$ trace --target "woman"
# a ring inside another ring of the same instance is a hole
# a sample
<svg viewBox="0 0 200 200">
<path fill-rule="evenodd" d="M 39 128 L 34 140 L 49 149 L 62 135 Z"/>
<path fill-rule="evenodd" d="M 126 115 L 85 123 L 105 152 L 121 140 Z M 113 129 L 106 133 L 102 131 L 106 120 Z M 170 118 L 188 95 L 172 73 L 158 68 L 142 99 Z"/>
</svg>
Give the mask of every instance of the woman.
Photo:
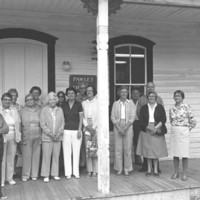
<svg viewBox="0 0 200 200">
<path fill-rule="evenodd" d="M 118 171 L 117 173 L 118 175 L 122 174 L 122 170 L 124 169 L 124 172 L 126 176 L 128 176 L 130 171 L 132 171 L 133 168 L 132 163 L 132 159 L 133 127 L 133 122 L 135 118 L 135 108 L 133 102 L 127 99 L 128 94 L 128 90 L 125 86 L 121 86 L 119 91 L 120 99 L 114 102 L 112 109 L 111 115 L 111 119 L 113 123 L 114 127 L 115 149 L 115 156 L 114 169 Z M 124 162 L 124 167 L 123 165 Z"/>
<path fill-rule="evenodd" d="M 39 97 L 41 96 L 42 90 L 41 91 L 40 87 L 35 86 L 31 88 L 30 93 L 30 95 L 31 93 L 33 97 L 35 102 L 35 106 L 41 109 L 44 107 L 44 103 L 43 102 Z"/>
<path fill-rule="evenodd" d="M 171 178 L 175 179 L 179 177 L 179 157 L 182 157 L 183 172 L 182 176 L 182 180 L 184 181 L 188 180 L 188 178 L 186 174 L 186 172 L 188 165 L 189 152 L 190 134 L 191 129 L 195 127 L 196 126 L 196 122 L 192 113 L 191 109 L 189 105 L 183 102 L 185 95 L 183 91 L 179 90 L 178 90 L 174 92 L 174 95 L 175 105 L 170 108 L 169 112 L 170 122 L 172 127 L 171 128 L 171 140 L 170 147 L 171 153 L 173 157 L 174 169 L 174 173 Z"/>
<path fill-rule="evenodd" d="M 4 143 L 3 134 L 7 134 L 9 131 L 8 125 L 6 123 L 2 115 L 0 113 L 0 182 L 1 184 L 1 176 L 2 166 L 2 162 L 4 151 Z M 0 199 L 5 199 L 8 197 L 4 196 L 3 196 L 2 192 L 1 185 L 0 186 Z"/>
<path fill-rule="evenodd" d="M 64 128 L 64 117 L 63 113 L 62 108 L 56 106 L 58 99 L 55 93 L 54 92 L 50 92 L 47 96 L 47 101 L 46 99 L 47 106 L 42 108 L 40 116 L 40 125 L 42 129 L 42 151 L 43 155 L 42 162 L 41 176 L 45 177 L 44 178 L 44 182 L 49 182 L 50 169 L 50 165 L 51 165 L 51 175 L 55 180 L 60 180 L 59 173 L 59 159 L 61 144 Z M 50 164 L 50 163 L 52 159 L 52 164 Z"/>
<path fill-rule="evenodd" d="M 73 87 L 70 87 L 66 89 L 66 94 L 68 98 L 67 102 L 64 103 L 62 107 L 63 109 L 65 119 L 65 123 L 63 139 L 63 152 L 64 158 L 65 176 L 69 179 L 70 179 L 72 174 L 75 176 L 75 178 L 80 178 L 79 171 L 79 164 L 80 150 L 82 139 L 82 129 L 83 111 L 81 103 L 79 103 L 76 99 L 77 92 L 76 91 Z M 72 162 L 72 158 L 73 156 L 73 162 Z M 74 164 L 72 168 L 72 163 Z M 73 174 L 72 169 L 73 168 Z"/>
<path fill-rule="evenodd" d="M 8 90 L 8 93 L 10 93 L 12 97 L 12 102 L 11 107 L 15 107 L 18 111 L 22 108 L 21 107 L 17 102 L 18 97 L 18 93 L 16 89 L 14 88 L 12 88 Z"/>
<path fill-rule="evenodd" d="M 60 91 L 57 93 L 58 101 L 57 106 L 60 107 L 62 107 L 63 104 L 66 100 L 64 92 Z"/>
<path fill-rule="evenodd" d="M 145 105 L 141 108 L 139 116 L 139 120 L 141 132 L 140 132 L 138 141 L 137 154 L 147 158 L 147 171 L 146 176 L 151 176 L 152 174 L 152 160 L 154 165 L 154 169 L 153 173 L 154 177 L 159 177 L 158 168 L 158 159 L 162 157 L 167 157 L 167 151 L 165 137 L 164 135 L 167 131 L 165 124 L 166 122 L 166 114 L 164 108 L 161 104 L 157 104 L 156 102 L 157 94 L 153 91 L 152 91 L 147 94 L 148 104 Z"/>
<path fill-rule="evenodd" d="M 16 150 L 17 143 L 21 141 L 20 123 L 21 123 L 19 114 L 17 110 L 13 107 L 11 107 L 12 101 L 12 97 L 10 93 L 4 93 L 1 98 L 2 103 L 2 107 L 0 110 L 0 112 L 3 116 L 6 122 L 9 127 L 9 131 L 7 135 L 5 135 L 4 140 L 4 153 L 2 165 L 2 181 L 1 183 L 3 187 L 5 183 L 5 180 L 9 182 L 10 185 L 13 185 L 17 183 L 13 180 L 14 166 L 14 161 Z"/>
<path fill-rule="evenodd" d="M 40 109 L 36 108 L 35 105 L 33 97 L 31 94 L 29 94 L 25 96 L 25 106 L 20 112 L 21 121 L 22 127 L 22 145 L 23 143 L 22 154 L 23 161 L 22 168 L 22 181 L 27 181 L 31 176 L 32 180 L 37 180 L 38 176 L 39 166 L 41 147 L 41 139 L 40 116 Z"/>
<path fill-rule="evenodd" d="M 88 85 L 86 88 L 87 100 L 83 101 L 82 103 L 84 115 L 83 118 L 84 132 L 85 136 L 86 156 L 86 164 L 88 175 L 89 177 L 94 176 L 94 177 L 97 175 L 98 171 L 98 161 L 97 156 L 92 157 L 88 155 L 87 150 L 87 145 L 91 138 L 96 138 L 97 141 L 98 137 L 98 133 L 97 129 L 98 119 L 98 106 L 97 99 L 95 96 L 97 93 L 95 87 L 93 86 Z"/>
</svg>

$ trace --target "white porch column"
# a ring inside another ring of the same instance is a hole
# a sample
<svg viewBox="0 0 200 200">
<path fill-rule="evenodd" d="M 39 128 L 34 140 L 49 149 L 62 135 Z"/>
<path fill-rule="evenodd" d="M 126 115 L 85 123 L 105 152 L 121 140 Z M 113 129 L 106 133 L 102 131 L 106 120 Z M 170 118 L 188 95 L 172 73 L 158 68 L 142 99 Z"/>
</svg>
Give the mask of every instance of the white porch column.
<svg viewBox="0 0 200 200">
<path fill-rule="evenodd" d="M 108 0 L 99 0 L 98 4 L 97 27 L 97 68 L 98 98 L 99 105 L 98 108 L 99 109 L 98 116 L 98 190 L 105 194 L 109 193 L 110 187 L 110 171 L 109 148 L 109 95 L 108 72 Z"/>
</svg>

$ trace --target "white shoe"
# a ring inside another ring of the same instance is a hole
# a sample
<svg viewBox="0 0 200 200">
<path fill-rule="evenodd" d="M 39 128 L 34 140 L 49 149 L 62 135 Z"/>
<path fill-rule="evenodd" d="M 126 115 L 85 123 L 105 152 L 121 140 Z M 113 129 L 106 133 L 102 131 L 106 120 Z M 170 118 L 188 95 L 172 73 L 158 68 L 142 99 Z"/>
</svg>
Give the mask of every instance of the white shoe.
<svg viewBox="0 0 200 200">
<path fill-rule="evenodd" d="M 38 179 L 36 178 L 32 178 L 33 181 L 36 181 Z"/>
<path fill-rule="evenodd" d="M 67 179 L 71 179 L 71 176 L 66 176 Z"/>
<path fill-rule="evenodd" d="M 45 177 L 43 181 L 47 183 L 48 181 L 49 183 L 49 177 L 46 177 L 46 179 Z"/>
<path fill-rule="evenodd" d="M 22 181 L 25 182 L 28 180 L 26 178 L 22 178 Z"/>
<path fill-rule="evenodd" d="M 6 196 L 2 196 L 1 198 L 0 196 L 0 200 L 3 200 L 9 198 Z"/>
<path fill-rule="evenodd" d="M 10 185 L 15 185 L 17 183 L 13 180 L 8 182 Z"/>
<path fill-rule="evenodd" d="M 1 187 L 4 187 L 6 185 L 3 183 L 1 183 Z"/>
<path fill-rule="evenodd" d="M 56 176 L 52 178 L 54 178 L 54 180 L 59 181 L 60 179 L 61 178 Z"/>
<path fill-rule="evenodd" d="M 74 177 L 77 179 L 80 179 L 80 176 L 78 175 Z"/>
</svg>

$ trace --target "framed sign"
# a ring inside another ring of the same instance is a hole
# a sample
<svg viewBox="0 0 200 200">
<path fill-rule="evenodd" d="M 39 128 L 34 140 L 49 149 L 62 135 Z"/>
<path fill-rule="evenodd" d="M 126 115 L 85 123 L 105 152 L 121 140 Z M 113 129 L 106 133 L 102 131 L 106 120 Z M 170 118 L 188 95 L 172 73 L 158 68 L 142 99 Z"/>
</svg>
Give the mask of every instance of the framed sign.
<svg viewBox="0 0 200 200">
<path fill-rule="evenodd" d="M 70 75 L 69 78 L 69 86 L 72 87 L 73 87 L 78 91 L 80 90 L 80 86 L 84 84 L 87 88 L 88 85 L 93 85 L 96 89 L 97 87 L 97 79 L 96 75 Z"/>
</svg>

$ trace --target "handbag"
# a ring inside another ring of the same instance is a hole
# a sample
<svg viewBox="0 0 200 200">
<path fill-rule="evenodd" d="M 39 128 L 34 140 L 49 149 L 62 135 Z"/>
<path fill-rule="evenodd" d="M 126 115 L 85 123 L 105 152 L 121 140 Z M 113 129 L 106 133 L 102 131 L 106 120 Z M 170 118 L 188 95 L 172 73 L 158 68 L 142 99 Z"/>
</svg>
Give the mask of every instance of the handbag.
<svg viewBox="0 0 200 200">
<path fill-rule="evenodd" d="M 157 135 L 163 135 L 167 133 L 167 129 L 165 125 L 160 127 L 159 127 L 156 132 Z"/>
<path fill-rule="evenodd" d="M 86 156 L 92 158 L 97 158 L 97 153 L 98 149 L 97 144 L 97 140 L 96 136 L 91 136 L 89 140 L 87 141 L 86 152 Z"/>
</svg>

